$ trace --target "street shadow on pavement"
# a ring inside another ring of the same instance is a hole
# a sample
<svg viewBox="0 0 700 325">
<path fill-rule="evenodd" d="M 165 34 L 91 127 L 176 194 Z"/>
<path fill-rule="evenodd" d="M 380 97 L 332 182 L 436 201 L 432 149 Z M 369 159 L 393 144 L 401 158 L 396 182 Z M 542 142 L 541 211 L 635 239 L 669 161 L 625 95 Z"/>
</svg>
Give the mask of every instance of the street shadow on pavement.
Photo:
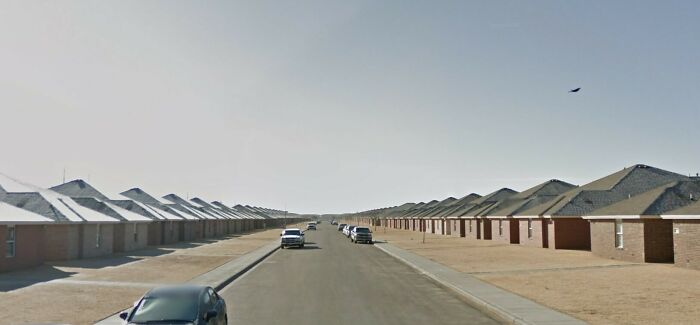
<svg viewBox="0 0 700 325">
<path fill-rule="evenodd" d="M 46 264 L 33 268 L 19 271 L 4 273 L 0 274 L 0 292 L 6 292 L 19 289 L 39 283 L 46 282 L 53 280 L 65 278 L 69 277 L 76 272 L 67 272 Z"/>
</svg>

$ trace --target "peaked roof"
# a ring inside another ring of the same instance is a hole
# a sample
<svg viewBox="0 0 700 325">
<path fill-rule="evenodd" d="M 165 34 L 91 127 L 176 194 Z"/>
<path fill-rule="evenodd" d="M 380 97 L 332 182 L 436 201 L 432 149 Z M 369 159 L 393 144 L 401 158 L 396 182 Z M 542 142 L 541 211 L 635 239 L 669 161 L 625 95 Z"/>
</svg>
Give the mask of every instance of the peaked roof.
<svg viewBox="0 0 700 325">
<path fill-rule="evenodd" d="M 666 212 L 684 207 L 695 203 L 700 195 L 700 182 L 696 181 L 678 181 L 663 185 L 643 193 L 596 210 L 586 215 L 589 216 L 621 216 L 626 215 L 643 216 L 660 215 Z"/>
<path fill-rule="evenodd" d="M 109 200 L 109 198 L 83 180 L 79 179 L 52 187 L 50 189 L 65 195 L 72 197 L 94 197 L 104 201 Z"/>
<path fill-rule="evenodd" d="M 533 207 L 518 213 L 519 216 L 582 216 L 595 210 L 666 184 L 676 181 L 689 180 L 687 176 L 682 175 L 645 165 L 638 164 L 563 193 L 553 200 Z"/>
<path fill-rule="evenodd" d="M 167 202 L 164 202 L 147 193 L 143 190 L 139 188 L 133 188 L 126 191 L 119 193 L 124 196 L 143 203 L 156 204 L 164 204 Z"/>
<path fill-rule="evenodd" d="M 553 179 L 540 184 L 500 201 L 485 213 L 486 216 L 512 216 L 518 212 L 523 211 L 533 206 L 548 202 L 553 199 L 558 195 L 576 187 L 576 186 L 559 180 Z"/>
<path fill-rule="evenodd" d="M 0 200 L 15 206 L 35 213 L 52 220 L 60 222 L 116 222 L 119 220 L 112 217 L 85 207 L 69 197 L 49 189 L 42 188 L 26 183 L 17 180 L 3 174 L 0 181 L 3 190 L 0 196 Z M 19 192 L 10 192 L 5 189 Z"/>
<path fill-rule="evenodd" d="M 0 201 L 0 224 L 7 223 L 15 224 L 18 223 L 51 223 L 55 221 L 45 217 L 39 214 L 20 208 L 16 207 L 13 205 Z"/>
</svg>

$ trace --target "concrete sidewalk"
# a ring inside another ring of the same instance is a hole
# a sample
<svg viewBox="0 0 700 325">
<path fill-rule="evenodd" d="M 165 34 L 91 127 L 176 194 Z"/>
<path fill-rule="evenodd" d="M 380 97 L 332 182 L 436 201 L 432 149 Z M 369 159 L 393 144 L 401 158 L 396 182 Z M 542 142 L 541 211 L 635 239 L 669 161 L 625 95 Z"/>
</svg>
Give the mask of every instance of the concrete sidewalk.
<svg viewBox="0 0 700 325">
<path fill-rule="evenodd" d="M 273 253 L 279 248 L 279 243 L 277 239 L 268 244 L 239 257 L 208 272 L 200 275 L 187 282 L 189 283 L 210 286 L 218 290 L 220 290 L 252 268 L 264 259 Z M 125 322 L 117 316 L 124 311 L 120 311 L 96 323 L 98 325 L 121 325 Z"/>
<path fill-rule="evenodd" d="M 532 325 L 537 324 L 551 324 L 574 325 L 586 324 L 585 322 L 546 307 L 517 295 L 484 282 L 470 275 L 455 270 L 387 243 L 376 243 L 375 247 L 400 260 L 445 287 L 453 290 L 468 300 L 474 306 L 498 319 L 510 324 Z"/>
</svg>

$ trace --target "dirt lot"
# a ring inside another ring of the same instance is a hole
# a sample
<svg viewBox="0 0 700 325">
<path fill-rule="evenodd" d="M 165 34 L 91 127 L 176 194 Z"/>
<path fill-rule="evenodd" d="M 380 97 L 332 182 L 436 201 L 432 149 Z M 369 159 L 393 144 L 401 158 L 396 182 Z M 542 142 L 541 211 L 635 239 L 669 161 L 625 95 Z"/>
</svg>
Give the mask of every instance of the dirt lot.
<svg viewBox="0 0 700 325">
<path fill-rule="evenodd" d="M 535 248 L 488 241 L 470 240 L 430 234 L 426 234 L 426 243 L 422 244 L 422 233 L 389 229 L 376 227 L 375 237 L 463 272 L 468 273 L 500 287 L 594 324 L 697 324 L 700 317 L 700 308 L 696 307 L 700 299 L 700 272 L 663 264 L 635 264 L 596 257 L 589 252 Z"/>
<path fill-rule="evenodd" d="M 159 284 L 184 282 L 193 278 L 270 242 L 279 237 L 279 229 L 275 229 L 236 237 L 192 243 L 181 243 L 142 250 L 108 257 L 55 263 L 24 271 L 0 274 L 0 324 L 58 323 L 81 324 L 89 324 L 128 307 L 150 288 Z"/>
</svg>

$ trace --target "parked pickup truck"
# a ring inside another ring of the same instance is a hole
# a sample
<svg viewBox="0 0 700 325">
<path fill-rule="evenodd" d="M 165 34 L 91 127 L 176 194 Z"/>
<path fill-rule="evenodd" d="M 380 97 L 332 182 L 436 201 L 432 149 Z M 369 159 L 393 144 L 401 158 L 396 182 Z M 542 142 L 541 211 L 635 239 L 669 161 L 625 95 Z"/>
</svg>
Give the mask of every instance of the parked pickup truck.
<svg viewBox="0 0 700 325">
<path fill-rule="evenodd" d="M 350 238 L 352 242 L 356 243 L 361 242 L 372 244 L 373 243 L 372 234 L 370 229 L 366 227 L 354 227 L 351 232 Z"/>
<path fill-rule="evenodd" d="M 303 248 L 305 243 L 304 233 L 298 228 L 288 228 L 283 230 L 281 234 L 280 247 L 282 249 L 289 247 L 296 247 Z"/>
</svg>

